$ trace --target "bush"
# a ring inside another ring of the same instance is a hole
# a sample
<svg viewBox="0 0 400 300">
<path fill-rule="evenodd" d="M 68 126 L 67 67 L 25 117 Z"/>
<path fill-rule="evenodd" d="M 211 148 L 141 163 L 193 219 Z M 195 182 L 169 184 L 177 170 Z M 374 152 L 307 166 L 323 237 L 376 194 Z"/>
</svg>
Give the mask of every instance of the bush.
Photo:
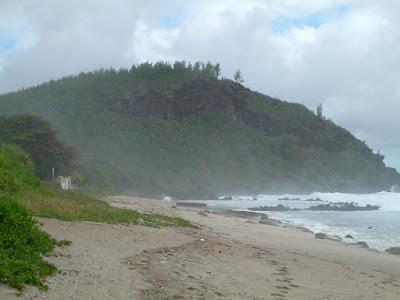
<svg viewBox="0 0 400 300">
<path fill-rule="evenodd" d="M 37 286 L 41 289 L 48 289 L 44 282 L 44 278 L 56 272 L 56 267 L 52 264 L 44 260 L 41 256 L 47 254 L 54 249 L 54 240 L 46 233 L 39 228 L 37 223 L 28 212 L 27 210 L 18 204 L 9 196 L 0 196 L 0 281 L 18 289 L 22 289 L 27 284 L 31 284 Z"/>
<path fill-rule="evenodd" d="M 33 173 L 33 166 L 30 160 L 28 155 L 22 150 L 16 146 L 12 145 L 2 144 L 0 146 L 0 194 L 14 194 L 29 187 L 37 187 L 41 184 Z"/>
</svg>

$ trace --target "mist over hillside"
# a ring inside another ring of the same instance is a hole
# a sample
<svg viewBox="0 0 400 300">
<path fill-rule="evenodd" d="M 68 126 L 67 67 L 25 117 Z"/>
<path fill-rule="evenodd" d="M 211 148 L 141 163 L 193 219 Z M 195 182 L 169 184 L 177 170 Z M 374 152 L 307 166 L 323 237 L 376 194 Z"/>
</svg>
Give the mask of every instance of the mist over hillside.
<svg viewBox="0 0 400 300">
<path fill-rule="evenodd" d="M 393 169 L 385 166 L 382 155 L 373 153 L 367 145 L 357 139 L 348 131 L 301 105 L 272 98 L 248 89 L 238 82 L 220 78 L 220 66 L 211 64 L 177 62 L 172 65 L 165 63 L 145 63 L 128 69 L 114 70 L 101 70 L 64 78 L 35 87 L 0 96 L 0 110 L 2 114 L 30 113 L 48 119 L 59 132 L 60 136 L 80 154 L 80 171 L 85 178 L 86 185 L 110 190 L 129 191 L 151 196 L 170 195 L 182 198 L 210 198 L 220 193 L 262 193 L 328 191 L 355 192 L 373 192 L 390 189 L 391 184 L 400 183 L 400 175 Z"/>
</svg>

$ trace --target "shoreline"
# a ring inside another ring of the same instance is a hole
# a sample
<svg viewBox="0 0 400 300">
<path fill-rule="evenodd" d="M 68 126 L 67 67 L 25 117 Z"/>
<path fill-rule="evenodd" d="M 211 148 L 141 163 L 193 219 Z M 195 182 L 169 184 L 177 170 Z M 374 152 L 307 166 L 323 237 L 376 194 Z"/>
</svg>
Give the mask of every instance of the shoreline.
<svg viewBox="0 0 400 300">
<path fill-rule="evenodd" d="M 57 249 L 56 255 L 48 258 L 60 268 L 63 272 L 48 279 L 49 292 L 41 292 L 30 286 L 18 296 L 16 291 L 0 284 L 0 299 L 11 300 L 44 298 L 57 300 L 68 299 L 249 299 L 271 299 L 275 300 L 292 299 L 306 300 L 329 299 L 400 299 L 400 257 L 384 253 L 380 253 L 328 240 L 320 240 L 298 228 L 278 226 L 273 222 L 259 223 L 259 218 L 243 218 L 208 212 L 204 209 L 177 206 L 172 202 L 123 196 L 115 196 L 103 200 L 114 206 L 135 209 L 143 212 L 158 213 L 185 218 L 199 227 L 198 229 L 174 227 L 156 229 L 138 225 L 113 225 L 89 222 L 69 222 L 50 219 L 40 219 L 45 230 L 58 239 L 68 239 L 73 242 L 71 246 Z"/>
<path fill-rule="evenodd" d="M 333 241 L 339 241 L 346 244 L 364 248 L 374 252 L 386 252 L 389 250 L 395 249 L 396 255 L 400 250 L 400 243 L 387 242 L 390 240 L 381 240 L 379 244 L 372 238 L 365 238 L 359 237 L 360 233 L 353 232 L 352 228 L 348 227 L 346 231 L 340 230 L 340 228 L 335 227 L 322 229 L 321 226 L 315 226 L 315 224 L 322 225 L 318 223 L 312 222 L 307 225 L 303 222 L 298 221 L 294 221 L 289 217 L 281 216 L 277 217 L 273 214 L 270 214 L 274 211 L 260 211 L 244 208 L 233 208 L 225 207 L 212 208 L 206 207 L 210 212 L 220 214 L 235 216 L 244 218 L 253 216 L 258 217 L 263 216 L 268 219 L 268 222 L 273 222 L 277 225 L 283 227 L 288 227 L 311 233 L 318 236 L 317 239 L 329 239 Z M 176 200 L 180 202 L 201 202 L 207 204 L 209 200 Z M 227 201 L 232 201 L 232 199 L 222 199 L 221 202 Z M 372 226 L 368 226 L 368 230 L 372 228 Z M 303 202 L 309 200 L 298 200 Z M 214 202 L 217 200 L 210 200 Z M 342 213 L 348 213 L 346 211 Z M 379 225 L 376 226 L 378 229 Z"/>
<path fill-rule="evenodd" d="M 337 235 L 334 235 L 319 231 L 317 232 L 310 229 L 305 226 L 298 225 L 288 222 L 290 221 L 281 220 L 269 217 L 266 213 L 255 212 L 248 210 L 225 210 L 221 209 L 219 210 L 209 210 L 210 213 L 232 217 L 242 218 L 252 220 L 259 218 L 258 221 L 259 224 L 277 226 L 290 229 L 301 232 L 306 233 L 312 234 L 316 239 L 323 240 L 329 240 L 334 242 L 338 242 L 342 243 L 346 245 L 353 246 L 367 250 L 372 252 L 383 253 L 387 252 L 384 250 L 380 250 L 370 247 L 367 242 L 361 240 L 351 239 L 346 239 L 341 237 Z"/>
</svg>

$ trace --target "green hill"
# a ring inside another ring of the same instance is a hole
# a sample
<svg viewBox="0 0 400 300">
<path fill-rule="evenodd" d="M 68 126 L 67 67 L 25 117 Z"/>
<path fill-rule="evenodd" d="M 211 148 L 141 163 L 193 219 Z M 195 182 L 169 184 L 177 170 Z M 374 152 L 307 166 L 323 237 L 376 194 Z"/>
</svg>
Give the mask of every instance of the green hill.
<svg viewBox="0 0 400 300">
<path fill-rule="evenodd" d="M 0 111 L 5 114 L 29 113 L 43 117 L 51 122 L 65 141 L 79 152 L 82 170 L 87 185 L 98 188 L 130 191 L 153 196 L 165 194 L 184 198 L 201 197 L 211 197 L 219 193 L 306 192 L 316 190 L 325 191 L 372 192 L 390 188 L 392 184 L 400 182 L 400 175 L 393 169 L 385 166 L 382 155 L 374 154 L 365 143 L 358 140 L 347 131 L 322 117 L 315 114 L 302 105 L 278 100 L 250 90 L 235 82 L 219 78 L 219 65 L 188 64 L 177 62 L 172 66 L 166 63 L 142 64 L 127 70 L 102 70 L 52 81 L 39 86 L 0 96 Z"/>
</svg>

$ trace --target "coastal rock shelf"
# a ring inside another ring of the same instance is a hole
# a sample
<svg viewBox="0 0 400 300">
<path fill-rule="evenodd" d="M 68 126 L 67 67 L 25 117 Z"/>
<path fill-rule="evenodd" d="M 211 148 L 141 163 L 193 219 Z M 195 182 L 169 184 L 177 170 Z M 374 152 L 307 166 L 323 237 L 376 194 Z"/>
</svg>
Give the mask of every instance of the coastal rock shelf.
<svg viewBox="0 0 400 300">
<path fill-rule="evenodd" d="M 366 206 L 360 206 L 356 203 L 352 202 L 334 202 L 336 203 L 320 204 L 315 206 L 311 206 L 308 210 L 317 211 L 369 211 L 378 210 L 379 206 L 367 204 Z"/>
<path fill-rule="evenodd" d="M 297 211 L 301 210 L 320 211 L 371 211 L 378 210 L 379 206 L 367 204 L 366 206 L 360 206 L 356 203 L 352 202 L 334 202 L 336 203 L 321 204 L 307 208 L 302 209 L 296 208 L 292 208 L 285 206 L 281 204 L 274 206 L 265 206 L 247 208 L 252 211 Z"/>
</svg>

